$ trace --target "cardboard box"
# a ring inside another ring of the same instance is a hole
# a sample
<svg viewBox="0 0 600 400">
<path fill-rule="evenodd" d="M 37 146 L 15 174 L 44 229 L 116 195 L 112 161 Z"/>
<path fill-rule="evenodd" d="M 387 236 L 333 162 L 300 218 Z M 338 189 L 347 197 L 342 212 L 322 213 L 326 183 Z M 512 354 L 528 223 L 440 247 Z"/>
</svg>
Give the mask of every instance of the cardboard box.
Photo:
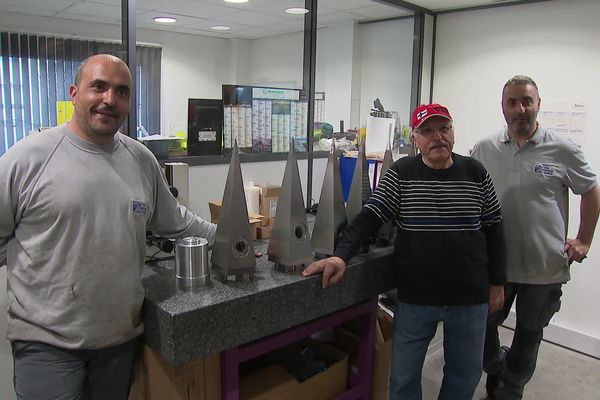
<svg viewBox="0 0 600 400">
<path fill-rule="evenodd" d="M 279 199 L 278 195 L 277 197 L 260 197 L 260 211 L 261 215 L 263 215 L 268 218 L 268 225 L 272 225 L 276 214 L 276 210 Z"/>
<path fill-rule="evenodd" d="M 377 324 L 381 332 L 375 346 L 375 353 L 373 369 L 373 376 L 371 396 L 372 400 L 387 400 L 388 396 L 389 378 L 391 362 L 393 327 L 393 322 L 388 316 L 378 312 L 378 319 Z"/>
<path fill-rule="evenodd" d="M 222 400 L 221 383 L 220 354 L 215 354 L 178 366 L 174 366 L 166 361 L 157 353 L 148 347 L 144 346 L 142 358 L 139 363 L 135 381 L 128 400 Z"/>
<path fill-rule="evenodd" d="M 279 197 L 280 195 L 281 190 L 281 186 L 273 185 L 260 185 L 260 196 L 263 197 Z"/>
<path fill-rule="evenodd" d="M 240 378 L 240 400 L 327 400 L 332 399 L 345 391 L 347 386 L 348 356 L 344 353 L 335 348 L 320 342 L 312 340 L 305 341 L 315 352 L 317 359 L 324 361 L 329 366 L 326 370 L 315 375 L 300 383 L 293 378 L 283 367 L 276 365 L 269 366 Z"/>
<path fill-rule="evenodd" d="M 378 311 L 378 319 L 376 325 L 376 341 L 373 368 L 373 372 L 371 396 L 372 400 L 388 400 L 389 377 L 391 361 L 392 340 L 393 330 L 393 323 L 391 318 L 382 312 Z M 335 329 L 335 346 L 348 354 L 350 359 L 350 364 L 356 368 L 358 363 L 358 349 L 360 341 L 360 337 L 355 333 L 342 326 Z"/>
<path fill-rule="evenodd" d="M 268 218 L 268 225 L 272 225 L 275 217 L 277 204 L 278 202 L 281 190 L 281 186 L 271 185 L 260 185 L 260 197 L 259 210 L 260 214 Z"/>
<path fill-rule="evenodd" d="M 260 214 L 248 213 L 249 220 L 253 234 L 253 239 L 257 238 L 256 228 L 268 225 L 268 218 Z M 210 201 L 208 202 L 211 215 L 211 223 L 218 223 L 220 211 L 222 205 L 222 201 L 216 200 L 214 201 Z"/>
<path fill-rule="evenodd" d="M 209 201 L 208 203 L 211 216 L 211 222 L 214 223 L 218 223 L 219 215 L 222 203 L 221 201 Z"/>
<path fill-rule="evenodd" d="M 258 228 L 257 231 L 257 238 L 260 239 L 266 239 L 271 237 L 271 236 L 273 225 L 269 225 L 267 226 L 263 226 Z"/>
</svg>

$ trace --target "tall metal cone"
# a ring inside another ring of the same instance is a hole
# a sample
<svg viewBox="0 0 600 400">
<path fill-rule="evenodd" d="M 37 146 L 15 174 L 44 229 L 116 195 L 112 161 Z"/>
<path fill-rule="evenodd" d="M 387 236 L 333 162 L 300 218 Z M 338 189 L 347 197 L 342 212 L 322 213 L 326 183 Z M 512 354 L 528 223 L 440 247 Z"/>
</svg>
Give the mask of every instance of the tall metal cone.
<svg viewBox="0 0 600 400">
<path fill-rule="evenodd" d="M 313 261 L 313 253 L 309 235 L 299 171 L 293 142 L 292 140 L 284 174 L 281 191 L 277 206 L 275 219 L 267 252 L 269 260 L 276 262 L 276 268 L 286 270 L 306 266 Z"/>
<path fill-rule="evenodd" d="M 252 277 L 256 266 L 252 236 L 249 222 L 240 164 L 238 147 L 236 141 L 233 149 L 221 208 L 211 260 L 212 266 L 225 281 L 229 275 L 235 275 L 237 280 L 241 279 L 245 273 Z"/>
<path fill-rule="evenodd" d="M 377 235 L 377 239 L 380 244 L 390 244 L 393 240 L 395 233 L 395 229 L 391 220 L 385 224 L 381 226 L 379 230 Z M 387 171 L 392 167 L 394 163 L 390 146 L 389 143 L 384 155 L 384 157 L 380 174 L 380 182 L 384 177 Z"/>
<path fill-rule="evenodd" d="M 338 240 L 341 236 L 343 230 L 347 224 L 347 217 L 343 199 L 343 195 L 339 167 L 339 163 L 335 154 L 335 145 L 332 143 L 332 150 L 329 156 L 327 164 L 318 207 L 311 240 L 315 253 L 322 255 L 332 255 Z"/>
<path fill-rule="evenodd" d="M 371 194 L 371 191 L 366 158 L 365 151 L 365 143 L 363 140 L 360 145 L 356 163 L 352 179 L 350 191 L 346 209 L 346 211 L 348 218 L 348 223 L 352 222 L 356 216 L 361 210 L 363 205 L 367 202 Z"/>
</svg>

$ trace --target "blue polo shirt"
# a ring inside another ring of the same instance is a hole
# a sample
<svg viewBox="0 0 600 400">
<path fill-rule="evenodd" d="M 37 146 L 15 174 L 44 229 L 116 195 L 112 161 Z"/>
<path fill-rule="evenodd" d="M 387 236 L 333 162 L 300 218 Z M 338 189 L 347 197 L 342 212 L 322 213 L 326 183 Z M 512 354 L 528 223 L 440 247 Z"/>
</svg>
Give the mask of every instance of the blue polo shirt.
<svg viewBox="0 0 600 400">
<path fill-rule="evenodd" d="M 565 137 L 539 126 L 533 136 L 520 147 L 509 137 L 506 127 L 496 134 L 477 143 L 473 149 L 472 156 L 483 163 L 491 177 L 501 204 L 507 248 L 507 259 L 506 270 L 508 282 L 531 284 L 545 284 L 565 282 L 570 279 L 568 257 L 564 249 L 568 226 L 568 189 L 579 195 L 589 192 L 597 184 L 595 175 L 586 161 L 580 147 Z"/>
</svg>

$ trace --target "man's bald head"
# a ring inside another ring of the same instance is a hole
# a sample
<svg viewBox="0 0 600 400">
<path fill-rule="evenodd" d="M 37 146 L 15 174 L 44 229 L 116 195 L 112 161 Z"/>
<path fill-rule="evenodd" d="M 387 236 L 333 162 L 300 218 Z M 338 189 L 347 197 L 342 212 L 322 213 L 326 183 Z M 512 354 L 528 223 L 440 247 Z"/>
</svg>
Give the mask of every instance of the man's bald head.
<svg viewBox="0 0 600 400">
<path fill-rule="evenodd" d="M 117 57 L 109 54 L 97 54 L 89 57 L 82 61 L 77 70 L 74 83 L 75 86 L 80 86 L 82 73 L 85 69 L 87 64 L 91 61 L 103 59 L 108 62 L 112 62 L 117 63 L 122 65 L 129 71 L 128 67 L 124 61 Z"/>
</svg>

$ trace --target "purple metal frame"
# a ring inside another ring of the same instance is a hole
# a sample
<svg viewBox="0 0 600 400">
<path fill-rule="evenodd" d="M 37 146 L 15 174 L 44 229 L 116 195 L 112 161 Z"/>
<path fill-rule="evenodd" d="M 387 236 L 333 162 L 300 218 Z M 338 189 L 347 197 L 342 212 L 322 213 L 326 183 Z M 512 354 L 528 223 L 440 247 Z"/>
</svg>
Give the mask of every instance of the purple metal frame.
<svg viewBox="0 0 600 400">
<path fill-rule="evenodd" d="M 269 352 L 315 333 L 335 326 L 347 321 L 355 319 L 359 322 L 359 332 L 361 339 L 359 346 L 358 369 L 356 373 L 349 373 L 348 390 L 339 396 L 336 400 L 370 400 L 372 377 L 375 337 L 375 331 L 377 298 L 355 305 L 301 325 L 289 329 L 259 340 L 230 349 L 221 353 L 222 389 L 222 400 L 239 400 L 239 365 L 243 362 Z"/>
</svg>

